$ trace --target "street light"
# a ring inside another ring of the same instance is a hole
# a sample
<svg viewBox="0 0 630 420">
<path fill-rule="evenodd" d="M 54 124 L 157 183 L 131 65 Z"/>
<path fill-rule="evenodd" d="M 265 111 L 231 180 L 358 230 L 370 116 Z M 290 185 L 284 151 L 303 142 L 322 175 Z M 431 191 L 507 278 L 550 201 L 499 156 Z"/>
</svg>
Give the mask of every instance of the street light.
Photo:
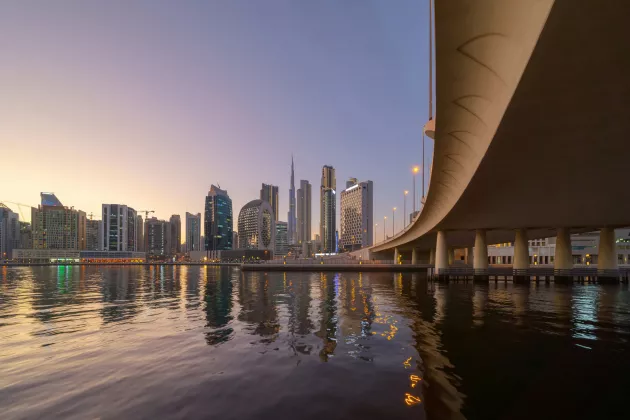
<svg viewBox="0 0 630 420">
<path fill-rule="evenodd" d="M 408 192 L 406 189 L 404 192 L 404 206 L 403 217 L 404 221 L 403 226 L 406 227 L 406 198 L 408 194 Z"/>
<path fill-rule="evenodd" d="M 413 173 L 413 211 L 415 214 L 416 210 L 416 175 L 419 171 L 419 167 L 418 166 L 414 166 L 412 171 Z"/>
<path fill-rule="evenodd" d="M 392 212 L 393 216 L 392 221 L 392 236 L 394 236 L 395 222 L 395 212 L 397 208 L 395 207 L 393 207 L 393 211 Z"/>
</svg>

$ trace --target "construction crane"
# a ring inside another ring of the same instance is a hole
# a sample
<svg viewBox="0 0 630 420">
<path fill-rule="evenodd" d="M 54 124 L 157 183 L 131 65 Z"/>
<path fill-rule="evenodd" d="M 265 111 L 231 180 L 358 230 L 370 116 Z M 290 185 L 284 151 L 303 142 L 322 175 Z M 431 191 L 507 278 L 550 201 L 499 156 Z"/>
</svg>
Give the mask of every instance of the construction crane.
<svg viewBox="0 0 630 420">
<path fill-rule="evenodd" d="M 31 206 L 27 204 L 15 202 L 10 201 L 0 200 L 0 203 L 5 203 L 12 204 L 18 206 L 18 210 L 20 214 L 20 216 L 24 221 L 26 220 L 22 211 L 22 207 L 26 207 L 30 209 L 33 206 Z"/>
<path fill-rule="evenodd" d="M 151 213 L 155 213 L 155 211 L 153 210 L 138 210 L 139 213 L 145 213 L 145 222 L 148 218 L 148 215 Z"/>
</svg>

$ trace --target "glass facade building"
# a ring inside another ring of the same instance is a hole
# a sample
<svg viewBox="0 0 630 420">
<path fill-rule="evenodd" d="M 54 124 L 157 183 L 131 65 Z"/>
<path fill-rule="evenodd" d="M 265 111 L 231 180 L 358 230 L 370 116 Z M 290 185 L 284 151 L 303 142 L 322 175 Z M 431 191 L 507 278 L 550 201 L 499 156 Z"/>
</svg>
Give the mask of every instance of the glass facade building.
<svg viewBox="0 0 630 420">
<path fill-rule="evenodd" d="M 288 222 L 278 221 L 277 220 L 276 224 L 275 249 L 274 250 L 275 255 L 284 256 L 288 254 L 289 247 L 288 240 Z"/>
<path fill-rule="evenodd" d="M 274 214 L 274 219 L 277 223 L 279 216 L 279 202 L 278 187 L 273 185 L 263 183 L 260 192 L 260 199 L 269 203 L 273 210 Z"/>
<path fill-rule="evenodd" d="M 204 223 L 205 233 L 205 250 L 210 251 L 232 249 L 233 224 L 232 201 L 229 197 L 227 191 L 221 189 L 213 185 L 212 186 L 206 198 Z"/>
<path fill-rule="evenodd" d="M 201 213 L 193 214 L 186 212 L 186 242 L 187 252 L 196 251 L 201 251 Z"/>
<path fill-rule="evenodd" d="M 335 169 L 331 166 L 325 165 L 322 169 L 322 173 L 320 191 L 320 233 L 322 245 L 322 252 L 327 253 L 335 253 L 337 249 L 336 242 L 336 184 Z"/>
<path fill-rule="evenodd" d="M 102 210 L 103 234 L 101 250 L 110 251 L 137 251 L 137 235 L 136 231 L 137 215 L 136 211 L 132 208 L 126 205 L 114 204 L 102 204 Z"/>
</svg>

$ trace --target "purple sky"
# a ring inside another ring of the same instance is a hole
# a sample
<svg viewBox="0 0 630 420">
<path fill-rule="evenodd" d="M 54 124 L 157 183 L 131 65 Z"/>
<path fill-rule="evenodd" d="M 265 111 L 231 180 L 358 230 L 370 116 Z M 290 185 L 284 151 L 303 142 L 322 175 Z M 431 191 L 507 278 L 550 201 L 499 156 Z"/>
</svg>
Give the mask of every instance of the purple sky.
<svg viewBox="0 0 630 420">
<path fill-rule="evenodd" d="M 318 232 L 321 165 L 335 166 L 339 191 L 349 176 L 374 180 L 377 240 L 382 239 L 382 218 L 387 215 L 390 235 L 392 206 L 397 206 L 397 229 L 401 227 L 404 189 L 411 190 L 411 166 L 421 163 L 421 129 L 427 118 L 428 4 L 426 0 L 307 0 L 105 1 L 47 1 L 13 0 L 0 5 L 0 145 L 3 149 L 0 200 L 38 204 L 40 191 L 54 191 L 63 203 L 99 215 L 102 202 L 127 204 L 137 209 L 154 209 L 161 219 L 174 213 L 203 212 L 204 197 L 211 183 L 218 183 L 232 196 L 235 220 L 243 204 L 258 197 L 261 181 L 280 186 L 281 221 L 287 219 L 291 152 L 295 157 L 297 189 L 301 178 L 313 184 L 313 233 Z M 430 163 L 433 141 L 427 140 L 427 159 Z"/>
</svg>

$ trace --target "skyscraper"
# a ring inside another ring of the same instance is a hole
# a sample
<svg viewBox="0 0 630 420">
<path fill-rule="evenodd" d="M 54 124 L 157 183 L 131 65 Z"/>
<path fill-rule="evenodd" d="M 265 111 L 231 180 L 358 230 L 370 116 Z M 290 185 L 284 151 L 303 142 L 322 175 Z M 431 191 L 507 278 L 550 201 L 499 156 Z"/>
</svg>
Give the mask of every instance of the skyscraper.
<svg viewBox="0 0 630 420">
<path fill-rule="evenodd" d="M 350 251 L 372 245 L 374 220 L 373 219 L 373 181 L 367 181 L 358 183 L 356 178 L 351 178 L 346 185 L 347 188 L 340 193 L 340 207 L 341 211 L 340 226 L 340 247 L 346 251 Z"/>
<path fill-rule="evenodd" d="M 320 191 L 320 233 L 322 245 L 322 252 L 327 253 L 332 253 L 336 252 L 336 240 L 335 236 L 336 228 L 336 186 L 335 169 L 331 166 L 325 165 L 322 169 L 322 173 Z"/>
<path fill-rule="evenodd" d="M 276 224 L 275 245 L 274 254 L 277 255 L 284 256 L 288 254 L 288 223 L 283 221 L 277 221 Z"/>
<path fill-rule="evenodd" d="M 293 157 L 292 155 L 291 171 L 291 175 L 289 195 L 289 201 L 288 224 L 288 240 L 290 245 L 294 245 L 297 241 L 296 224 L 296 203 L 294 179 L 294 166 Z"/>
<path fill-rule="evenodd" d="M 306 180 L 300 180 L 300 188 L 297 193 L 297 244 L 302 246 L 304 242 L 311 242 L 311 212 L 312 190 L 311 184 Z"/>
<path fill-rule="evenodd" d="M 227 191 L 221 189 L 213 185 L 212 186 L 206 198 L 204 223 L 205 225 L 205 250 L 211 251 L 232 249 L 232 234 L 233 230 L 232 201 L 229 197 Z"/>
<path fill-rule="evenodd" d="M 274 220 L 277 222 L 279 218 L 279 210 L 278 191 L 278 187 L 273 185 L 263 183 L 260 192 L 260 199 L 268 202 L 273 210 L 274 214 Z"/>
<path fill-rule="evenodd" d="M 201 213 L 193 214 L 186 212 L 186 240 L 187 252 L 196 251 L 201 251 Z"/>
<path fill-rule="evenodd" d="M 103 235 L 101 249 L 107 251 L 136 251 L 136 241 L 137 243 L 136 230 L 137 214 L 135 210 L 127 205 L 115 204 L 102 204 Z"/>
<path fill-rule="evenodd" d="M 275 238 L 276 232 L 275 221 L 273 217 L 273 211 L 268 202 L 261 200 L 253 200 L 246 204 L 239 213 L 238 220 L 239 245 L 241 249 L 250 249 L 269 250 L 273 251 L 275 247 Z"/>
<path fill-rule="evenodd" d="M 19 249 L 32 249 L 33 247 L 32 233 L 31 224 L 26 222 L 19 222 L 20 226 L 20 238 Z"/>
<path fill-rule="evenodd" d="M 167 235 L 169 235 L 170 228 L 169 223 L 163 220 L 159 220 L 155 217 L 146 219 L 145 223 L 145 227 L 144 231 L 145 235 L 145 250 L 148 255 L 157 256 L 164 256 L 168 254 L 168 248 Z"/>
<path fill-rule="evenodd" d="M 79 222 L 79 211 L 63 206 L 62 204 L 53 193 L 41 193 L 41 204 L 36 208 L 31 208 L 31 217 L 33 244 L 33 249 L 79 249 L 79 238 L 78 234 Z"/>
<path fill-rule="evenodd" d="M 144 226 L 143 219 L 141 215 L 137 215 L 136 222 L 136 238 L 137 236 L 136 245 L 136 250 L 139 251 L 144 251 L 145 249 L 144 230 Z"/>
<path fill-rule="evenodd" d="M 86 246 L 85 250 L 90 250 L 94 251 L 101 250 L 101 246 L 99 243 L 99 239 L 102 235 L 102 222 L 99 220 L 87 220 L 86 225 L 86 234 L 85 238 Z"/>
<path fill-rule="evenodd" d="M 171 248 L 170 252 L 172 256 L 173 255 L 181 253 L 181 219 L 179 215 L 174 214 L 170 218 L 169 222 L 171 231 L 170 235 L 171 241 Z"/>
<path fill-rule="evenodd" d="M 77 213 L 77 228 L 78 250 L 87 250 L 86 245 L 87 245 L 86 241 L 87 229 L 87 216 L 86 212 L 78 210 Z"/>
<path fill-rule="evenodd" d="M 0 260 L 11 259 L 13 249 L 18 249 L 20 245 L 20 228 L 19 215 L 11 210 L 11 209 L 2 203 L 0 203 Z"/>
<path fill-rule="evenodd" d="M 239 249 L 238 232 L 234 231 L 233 232 L 233 249 Z"/>
</svg>

